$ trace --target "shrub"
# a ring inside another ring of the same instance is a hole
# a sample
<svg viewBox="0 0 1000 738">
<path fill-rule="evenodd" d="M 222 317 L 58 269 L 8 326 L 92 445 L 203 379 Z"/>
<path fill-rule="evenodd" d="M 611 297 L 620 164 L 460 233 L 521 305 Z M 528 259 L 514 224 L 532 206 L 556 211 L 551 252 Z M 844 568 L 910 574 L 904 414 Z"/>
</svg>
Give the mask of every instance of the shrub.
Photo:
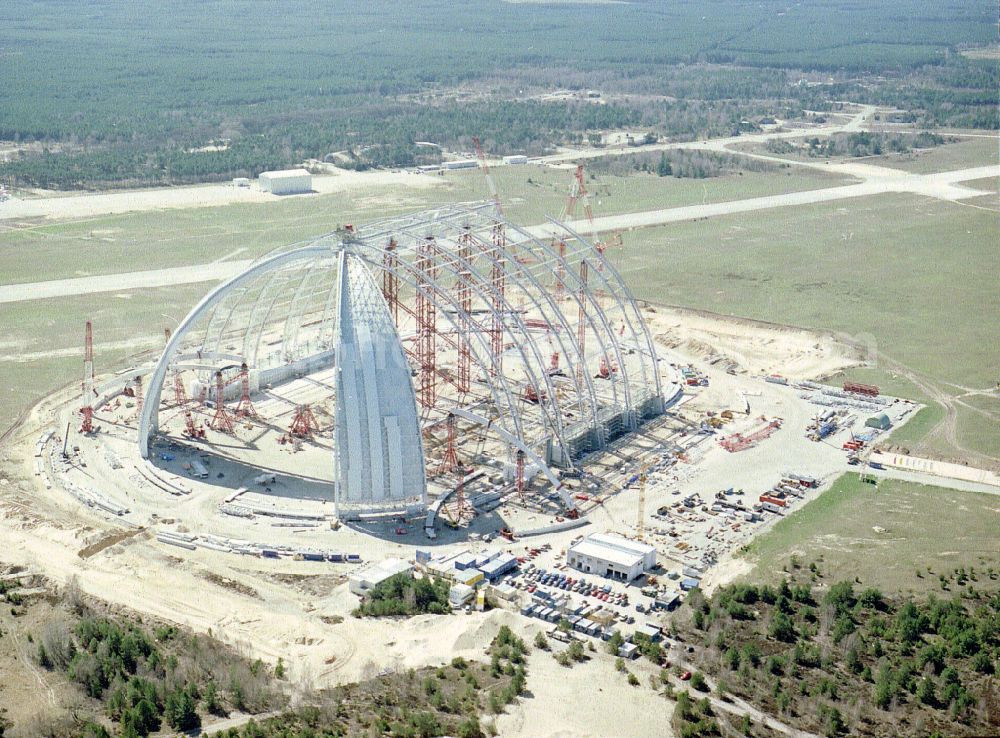
<svg viewBox="0 0 1000 738">
<path fill-rule="evenodd" d="M 794 626 L 791 620 L 785 612 L 777 611 L 773 616 L 769 630 L 769 635 L 777 640 L 790 643 L 796 641 L 796 634 Z"/>
<path fill-rule="evenodd" d="M 621 633 L 616 630 L 607 643 L 607 651 L 612 655 L 617 655 L 621 646 L 624 644 L 625 640 Z"/>
</svg>

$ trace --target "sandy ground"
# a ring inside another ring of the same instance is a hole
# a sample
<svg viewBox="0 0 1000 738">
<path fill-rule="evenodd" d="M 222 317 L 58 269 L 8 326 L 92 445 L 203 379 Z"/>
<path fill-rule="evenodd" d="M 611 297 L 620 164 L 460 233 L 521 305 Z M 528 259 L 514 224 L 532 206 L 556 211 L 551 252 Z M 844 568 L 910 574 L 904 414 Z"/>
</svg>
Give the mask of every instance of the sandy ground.
<svg viewBox="0 0 1000 738">
<path fill-rule="evenodd" d="M 146 613 L 216 636 L 272 663 L 282 656 L 294 684 L 320 686 L 367 679 L 382 670 L 436 665 L 457 656 L 484 658 L 484 649 L 502 623 L 531 638 L 541 624 L 508 611 L 418 617 L 403 621 L 356 619 L 348 615 L 357 602 L 344 581 L 350 566 L 242 557 L 203 549 L 189 551 L 156 542 L 150 530 L 82 558 L 79 552 L 120 529 L 118 524 L 83 507 L 61 489 L 44 490 L 33 474 L 33 447 L 41 428 L 55 426 L 74 390 L 44 399 L 11 443 L 0 466 L 0 542 L 3 561 L 43 572 L 58 584 L 75 575 L 82 590 L 125 609 Z M 741 454 L 729 454 L 708 440 L 701 457 L 671 479 L 650 479 L 646 510 L 677 502 L 677 495 L 698 492 L 706 497 L 727 486 L 745 487 L 750 494 L 767 489 L 792 460 L 799 471 L 830 479 L 845 466 L 845 457 L 837 446 L 808 442 L 801 432 L 814 410 L 797 398 L 795 389 L 766 383 L 752 375 L 772 367 L 795 367 L 799 378 L 819 375 L 853 360 L 830 336 L 658 307 L 649 316 L 652 330 L 662 341 L 677 342 L 671 360 L 694 361 L 711 376 L 711 386 L 694 393 L 680 410 L 695 418 L 707 408 L 734 407 L 745 391 L 757 414 L 780 415 L 787 423 L 773 438 Z M 631 688 L 602 654 L 566 670 L 545 653 L 534 653 L 529 664 L 529 696 L 497 720 L 501 736 L 563 738 L 574 736 L 668 736 L 671 703 L 650 690 L 643 672 L 641 687 Z M 336 535 L 320 531 L 300 535 L 328 537 L 328 545 L 359 551 L 367 561 L 390 555 L 411 555 L 413 545 L 425 547 L 426 541 L 379 538 L 343 529 Z M 735 539 L 704 532 L 720 523 L 711 517 L 683 534 L 694 545 L 716 550 L 722 561 L 705 582 L 712 588 L 739 575 L 746 564 L 723 555 Z M 590 529 L 630 533 L 635 520 L 636 490 L 614 493 L 589 513 Z M 96 487 L 134 501 L 136 491 L 119 471 L 117 489 L 98 453 L 90 455 L 86 469 L 77 470 Z M 177 501 L 165 496 L 158 519 L 147 513 L 140 522 L 159 530 L 165 515 L 192 516 L 213 503 L 206 493 L 198 492 Z M 680 570 L 676 541 L 657 532 L 658 522 L 649 532 L 668 568 Z M 576 530 L 546 537 L 553 549 L 539 565 L 553 567 Z M 710 367 L 705 358 L 721 353 L 753 374 L 728 375 L 720 363 Z M 621 470 L 605 477 L 610 488 L 620 483 Z M 222 523 L 217 515 L 200 523 L 213 530 Z M 738 534 L 742 541 L 762 528 L 745 527 Z M 257 532 L 272 536 L 270 523 L 261 522 Z"/>
<path fill-rule="evenodd" d="M 594 218 L 596 232 L 654 226 L 695 219 L 896 192 L 909 192 L 942 199 L 959 200 L 991 194 L 961 186 L 960 182 L 1000 175 L 1000 165 L 979 167 L 927 175 L 922 175 L 869 165 L 848 163 L 828 165 L 829 171 L 840 171 L 864 178 L 863 183 L 741 200 Z M 0 286 L 0 303 L 130 289 L 145 288 L 223 280 L 237 274 L 249 265 L 249 260 L 233 261 L 109 275 L 104 275 Z M 545 224 L 526 228 L 530 234 L 541 237 L 553 233 L 552 225 Z M 581 221 L 567 224 L 574 229 L 588 228 L 588 224 Z M 385 177 L 408 176 L 412 175 L 383 173 Z M 53 202 L 65 202 L 80 198 L 62 198 Z M 0 205 L 0 220 L 8 203 Z M 96 195 L 84 197 L 116 197 L 120 195 Z M 433 179 L 420 175 L 420 182 Z M 121 193 L 122 198 L 138 193 Z"/>
<path fill-rule="evenodd" d="M 689 309 L 656 305 L 648 307 L 644 313 L 655 339 L 671 351 L 679 351 L 696 360 L 730 362 L 753 374 L 779 374 L 800 379 L 816 379 L 861 363 L 862 358 L 857 350 L 838 341 L 831 334 L 738 318 L 724 318 L 711 313 Z"/>
<path fill-rule="evenodd" d="M 590 654 L 591 659 L 568 668 L 560 666 L 550 654 L 535 649 L 528 658 L 529 689 L 531 696 L 518 702 L 495 721 L 499 734 L 505 738 L 607 738 L 612 735 L 633 738 L 671 738 L 675 735 L 670 726 L 674 702 L 652 692 L 644 676 L 639 687 L 628 686 L 625 675 L 614 670 L 612 657 L 604 653 Z"/>
<path fill-rule="evenodd" d="M 86 194 L 62 192 L 42 192 L 41 196 L 27 199 L 13 198 L 0 204 L 0 220 L 26 218 L 67 219 L 140 211 L 186 208 L 209 207 L 239 203 L 275 202 L 290 197 L 309 197 L 310 194 L 279 196 L 260 191 L 256 184 L 249 188 L 237 187 L 230 184 L 209 184 L 204 185 Z M 367 190 L 394 185 L 415 188 L 427 188 L 441 185 L 440 178 L 403 171 L 379 171 L 357 172 L 344 170 L 332 175 L 313 175 L 313 189 L 315 193 L 357 192 L 364 195 Z"/>
</svg>

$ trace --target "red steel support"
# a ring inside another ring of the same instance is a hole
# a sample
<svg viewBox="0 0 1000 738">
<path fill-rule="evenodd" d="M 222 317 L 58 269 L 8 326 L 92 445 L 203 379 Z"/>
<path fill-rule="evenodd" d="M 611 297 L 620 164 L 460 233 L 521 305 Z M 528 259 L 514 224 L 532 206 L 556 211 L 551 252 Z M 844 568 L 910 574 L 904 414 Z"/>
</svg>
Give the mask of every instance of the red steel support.
<svg viewBox="0 0 1000 738">
<path fill-rule="evenodd" d="M 459 332 L 458 343 L 457 387 L 460 392 L 464 393 L 469 392 L 471 383 L 470 317 L 472 308 L 470 283 L 471 279 L 471 247 L 472 235 L 467 227 L 459 238 L 459 278 L 458 291 L 459 305 L 458 328 Z"/>
<path fill-rule="evenodd" d="M 172 381 L 174 400 L 176 405 L 183 405 L 187 400 L 182 378 L 179 372 L 175 372 Z"/>
<path fill-rule="evenodd" d="M 319 426 L 309 404 L 297 405 L 296 411 L 289 429 L 290 436 L 304 437 L 311 437 L 312 433 L 319 430 Z"/>
<path fill-rule="evenodd" d="M 399 288 L 398 265 L 397 243 L 394 238 L 390 238 L 383 257 L 383 295 L 395 325 L 399 325 L 399 299 L 398 294 Z"/>
<path fill-rule="evenodd" d="M 493 229 L 493 262 L 491 278 L 494 293 L 493 298 L 493 325 L 491 333 L 491 345 L 494 361 L 493 367 L 496 374 L 502 374 L 503 336 L 503 314 L 505 302 L 505 281 L 504 256 L 506 249 L 506 239 L 503 224 L 497 224 Z"/>
<path fill-rule="evenodd" d="M 419 401 L 422 407 L 430 409 L 434 406 L 436 397 L 436 308 L 433 301 L 424 292 L 431 292 L 436 270 L 434 263 L 435 247 L 433 236 L 428 236 L 420 243 L 417 261 L 417 285 L 416 304 L 418 337 L 417 344 L 417 355 L 420 366 L 420 382 Z"/>
<path fill-rule="evenodd" d="M 90 320 L 85 323 L 85 350 L 83 383 L 82 385 L 83 403 L 80 409 L 83 418 L 80 430 L 83 433 L 91 433 L 93 429 L 93 400 L 94 392 L 93 345 L 92 324 Z"/>
<path fill-rule="evenodd" d="M 192 413 L 189 411 L 185 413 L 185 435 L 193 439 L 204 439 L 206 435 L 205 431 L 203 427 L 196 426 Z"/>
<path fill-rule="evenodd" d="M 210 426 L 215 430 L 227 433 L 234 433 L 234 427 L 232 419 L 226 410 L 224 402 L 225 384 L 221 371 L 216 371 L 215 376 L 216 383 L 215 400 L 215 411 Z"/>
<path fill-rule="evenodd" d="M 588 269 L 588 263 L 584 259 L 580 266 L 580 276 L 581 284 L 579 294 L 578 331 L 579 359 L 576 366 L 577 372 L 578 385 L 582 386 L 586 360 L 586 312 Z"/>
<path fill-rule="evenodd" d="M 457 424 L 455 414 L 449 413 L 446 420 L 447 437 L 445 451 L 438 469 L 438 473 L 445 474 L 460 468 L 457 452 Z"/>
<path fill-rule="evenodd" d="M 250 393 L 249 370 L 247 365 L 244 361 L 241 365 L 240 375 L 241 387 L 241 398 L 234 413 L 239 417 L 251 417 L 256 418 L 258 415 L 250 399 Z"/>
</svg>

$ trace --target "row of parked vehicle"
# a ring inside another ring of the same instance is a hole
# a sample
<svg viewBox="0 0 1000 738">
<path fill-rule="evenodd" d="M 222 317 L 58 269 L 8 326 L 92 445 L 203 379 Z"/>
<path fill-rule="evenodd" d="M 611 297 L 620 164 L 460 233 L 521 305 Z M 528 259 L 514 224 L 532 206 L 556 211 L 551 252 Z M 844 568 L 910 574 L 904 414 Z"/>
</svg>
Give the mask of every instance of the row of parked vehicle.
<svg viewBox="0 0 1000 738">
<path fill-rule="evenodd" d="M 627 607 L 630 602 L 627 594 L 613 591 L 611 585 L 598 585 L 590 582 L 582 577 L 576 578 L 557 571 L 550 572 L 541 568 L 535 568 L 527 570 L 523 575 L 523 581 L 521 585 L 530 593 L 534 591 L 537 586 L 545 586 L 590 597 L 617 606 Z M 512 583 L 516 588 L 520 585 L 516 578 Z"/>
</svg>

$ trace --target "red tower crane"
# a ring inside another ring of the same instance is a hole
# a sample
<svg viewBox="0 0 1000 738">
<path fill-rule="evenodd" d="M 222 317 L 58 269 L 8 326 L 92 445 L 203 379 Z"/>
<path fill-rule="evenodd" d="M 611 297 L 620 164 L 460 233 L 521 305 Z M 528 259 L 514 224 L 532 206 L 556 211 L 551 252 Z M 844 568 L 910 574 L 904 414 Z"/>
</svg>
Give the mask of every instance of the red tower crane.
<svg viewBox="0 0 1000 738">
<path fill-rule="evenodd" d="M 580 279 L 581 283 L 579 295 L 578 324 L 577 328 L 578 332 L 579 359 L 576 365 L 578 385 L 582 387 L 586 358 L 586 316 L 588 269 L 588 264 L 585 260 L 580 263 Z"/>
<path fill-rule="evenodd" d="M 473 139 L 480 168 L 486 178 L 490 193 L 490 196 L 495 205 L 498 214 L 503 215 L 503 209 L 499 197 L 497 188 L 490 171 L 480 141 L 479 137 L 473 137 Z"/>
<path fill-rule="evenodd" d="M 93 433 L 93 407 L 94 385 L 93 348 L 92 322 L 86 320 L 85 329 L 85 347 L 84 368 L 82 388 L 83 401 L 80 411 L 82 418 L 80 433 Z"/>
</svg>

